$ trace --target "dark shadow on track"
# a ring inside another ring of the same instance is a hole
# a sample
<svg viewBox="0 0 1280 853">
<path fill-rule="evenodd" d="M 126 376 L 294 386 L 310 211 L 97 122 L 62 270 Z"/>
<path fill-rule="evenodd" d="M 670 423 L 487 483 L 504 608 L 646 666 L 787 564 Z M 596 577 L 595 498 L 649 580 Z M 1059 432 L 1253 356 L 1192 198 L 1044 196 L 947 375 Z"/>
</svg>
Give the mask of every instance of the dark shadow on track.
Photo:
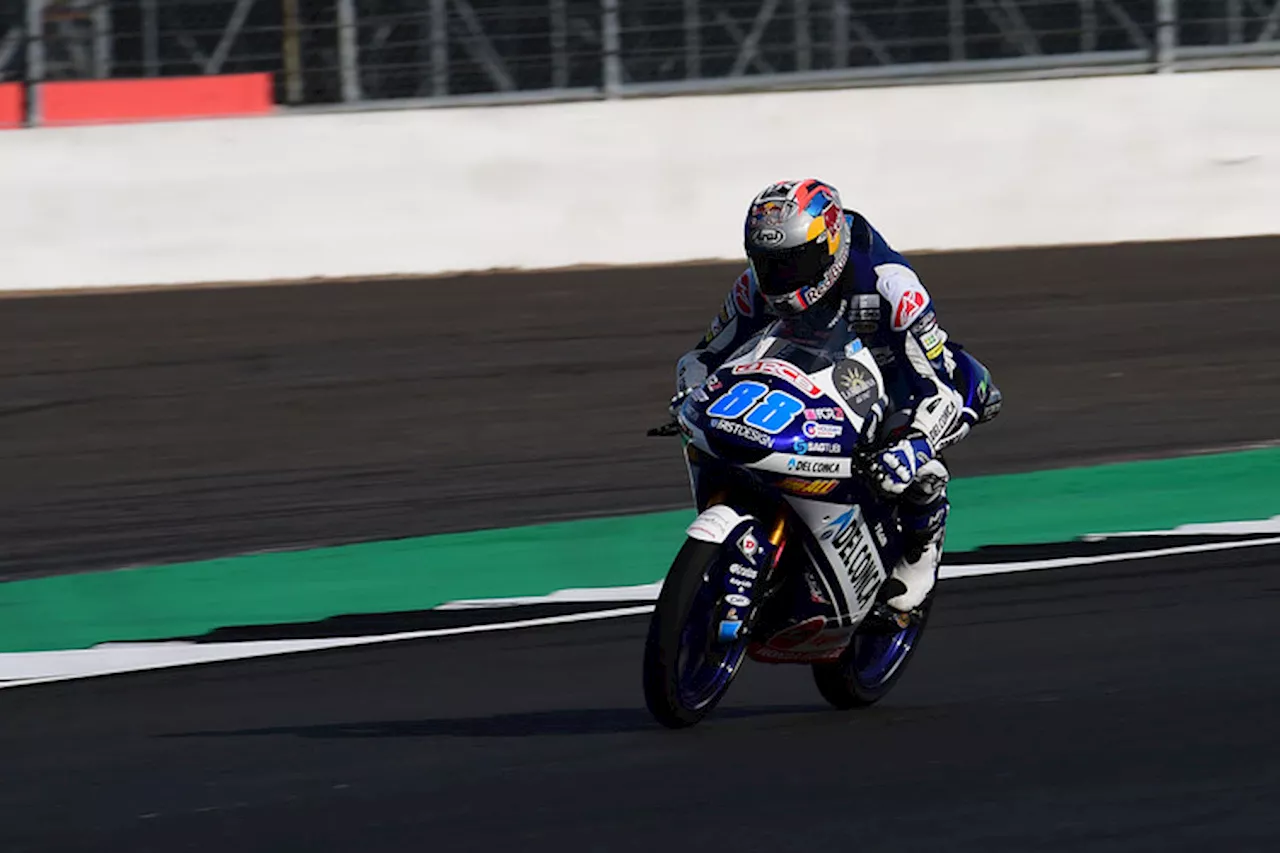
<svg viewBox="0 0 1280 853">
<path fill-rule="evenodd" d="M 770 852 L 822 848 L 964 853 L 1003 851 L 1135 853 L 1272 851 L 1280 834 L 1279 640 L 1275 583 L 1280 546 L 1259 546 L 1238 551 L 945 582 L 921 650 L 894 693 L 866 713 L 824 710 L 806 668 L 747 665 L 722 706 L 691 731 L 670 732 L 647 720 L 639 683 L 645 617 L 390 644 L 0 691 L 0 849 L 6 853 L 96 852 L 311 853 L 520 850 L 529 853 L 719 849 Z"/>
<path fill-rule="evenodd" d="M 278 727 L 224 731 L 183 732 L 168 734 L 161 737 L 250 737 L 282 735 L 322 739 L 375 738 L 472 737 L 522 737 L 548 735 L 590 735 L 657 730 L 661 728 L 644 708 L 601 708 L 496 715 L 491 717 L 406 720 L 364 721 L 293 727 Z M 828 710 L 826 706 L 776 706 L 726 707 L 717 711 L 717 719 L 744 719 L 791 714 L 810 714 Z"/>
</svg>

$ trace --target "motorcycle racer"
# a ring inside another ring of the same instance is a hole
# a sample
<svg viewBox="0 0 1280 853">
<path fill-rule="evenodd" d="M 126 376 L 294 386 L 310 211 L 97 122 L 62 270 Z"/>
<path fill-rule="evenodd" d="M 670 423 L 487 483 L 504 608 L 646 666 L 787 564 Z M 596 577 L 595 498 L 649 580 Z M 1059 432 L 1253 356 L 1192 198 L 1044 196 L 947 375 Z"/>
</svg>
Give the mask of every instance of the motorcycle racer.
<svg viewBox="0 0 1280 853">
<path fill-rule="evenodd" d="M 932 300 L 908 261 L 891 247 L 863 215 L 843 208 L 838 191 L 819 180 L 809 179 L 771 184 L 753 199 L 746 218 L 744 240 L 750 266 L 735 282 L 703 340 L 677 364 L 677 399 L 700 384 L 736 350 L 777 316 L 810 323 L 814 328 L 828 328 L 845 318 L 870 349 L 887 383 L 888 408 L 871 437 L 879 447 L 874 456 L 873 478 L 886 493 L 902 496 L 899 515 L 909 547 L 881 591 L 881 598 L 898 611 L 908 611 L 920 605 L 934 586 L 941 557 L 949 506 L 946 490 L 950 475 L 938 453 L 966 436 L 973 425 L 996 416 L 1003 400 L 985 368 L 948 337 L 938 322 Z"/>
</svg>

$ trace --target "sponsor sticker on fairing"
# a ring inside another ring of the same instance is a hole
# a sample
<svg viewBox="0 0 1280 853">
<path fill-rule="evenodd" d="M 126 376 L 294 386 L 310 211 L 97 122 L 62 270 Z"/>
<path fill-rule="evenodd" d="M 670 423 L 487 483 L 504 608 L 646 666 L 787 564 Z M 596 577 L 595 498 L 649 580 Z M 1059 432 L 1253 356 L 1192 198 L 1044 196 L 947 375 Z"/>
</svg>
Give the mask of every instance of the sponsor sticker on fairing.
<svg viewBox="0 0 1280 853">
<path fill-rule="evenodd" d="M 804 413 L 805 419 L 811 421 L 844 421 L 845 417 L 844 411 L 837 407 L 824 407 L 822 408 L 805 408 Z"/>
<path fill-rule="evenodd" d="M 800 496 L 821 496 L 826 495 L 835 490 L 839 484 L 838 480 L 825 480 L 807 479 L 795 477 L 785 477 L 778 482 L 778 488 L 788 493 Z"/>
<path fill-rule="evenodd" d="M 807 443 L 807 451 L 813 453 L 838 453 L 842 452 L 842 448 L 840 444 L 834 442 L 820 441 L 812 441 Z"/>
<path fill-rule="evenodd" d="M 759 573 L 756 569 L 737 563 L 733 563 L 730 568 L 730 573 L 750 580 L 756 579 Z"/>
<path fill-rule="evenodd" d="M 859 509 L 855 508 L 833 520 L 819 538 L 821 542 L 829 540 L 837 555 L 837 565 L 843 569 L 841 580 L 846 599 L 851 606 L 860 610 L 866 607 L 885 576 L 877 554 L 865 533 L 865 525 Z"/>
<path fill-rule="evenodd" d="M 757 558 L 763 551 L 763 549 L 752 532 L 748 529 L 737 542 L 738 549 L 749 562 L 754 566 L 757 562 Z"/>
<path fill-rule="evenodd" d="M 848 458 L 801 456 L 784 453 L 773 453 L 756 462 L 744 463 L 744 467 L 799 477 L 844 478 L 852 477 L 852 461 Z"/>
<path fill-rule="evenodd" d="M 747 364 L 736 365 L 732 369 L 733 375 L 756 374 L 769 375 L 784 379 L 810 397 L 815 399 L 823 396 L 823 392 L 806 374 L 787 362 L 775 359 L 763 359 Z"/>
<path fill-rule="evenodd" d="M 735 607 L 746 607 L 751 604 L 751 600 L 747 597 L 740 594 L 735 593 L 724 596 L 725 602 Z"/>
<path fill-rule="evenodd" d="M 714 418 L 710 422 L 711 428 L 718 431 L 725 432 L 758 444 L 764 447 L 772 447 L 773 441 L 772 437 L 765 433 L 732 420 Z"/>
<path fill-rule="evenodd" d="M 842 426 L 823 423 L 819 423 L 814 421 L 806 421 L 802 426 L 802 433 L 807 437 L 812 439 L 825 438 L 833 438 L 841 436 L 843 432 Z"/>
<path fill-rule="evenodd" d="M 793 458 L 788 461 L 786 466 L 788 471 L 805 474 L 824 475 L 847 475 L 850 465 L 848 460 L 829 460 L 813 458 Z"/>
<path fill-rule="evenodd" d="M 841 394 L 852 403 L 861 401 L 862 396 L 876 390 L 876 384 L 873 376 L 861 365 L 855 361 L 851 361 L 837 377 Z"/>
</svg>

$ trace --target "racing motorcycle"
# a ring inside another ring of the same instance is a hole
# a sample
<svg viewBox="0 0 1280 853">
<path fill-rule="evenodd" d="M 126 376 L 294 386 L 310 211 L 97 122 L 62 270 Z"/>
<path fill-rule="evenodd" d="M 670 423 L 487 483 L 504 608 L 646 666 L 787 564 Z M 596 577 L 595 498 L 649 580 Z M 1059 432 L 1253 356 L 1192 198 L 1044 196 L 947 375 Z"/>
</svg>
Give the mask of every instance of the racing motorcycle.
<svg viewBox="0 0 1280 853">
<path fill-rule="evenodd" d="M 809 664 L 821 696 L 841 710 L 868 706 L 889 693 L 918 647 L 933 603 L 932 593 L 917 609 L 903 614 L 879 601 L 877 595 L 905 548 L 896 502 L 874 487 L 867 473 L 888 402 L 884 379 L 872 355 L 846 322 L 815 330 L 795 320 L 777 320 L 748 342 L 679 402 L 674 423 L 650 431 L 650 435 L 680 435 L 699 515 L 686 530 L 687 538 L 667 574 L 650 623 L 643 661 L 643 691 L 651 713 L 661 724 L 676 729 L 696 724 L 718 704 L 747 656 L 764 663 Z M 987 372 L 960 349 L 959 369 Z"/>
</svg>

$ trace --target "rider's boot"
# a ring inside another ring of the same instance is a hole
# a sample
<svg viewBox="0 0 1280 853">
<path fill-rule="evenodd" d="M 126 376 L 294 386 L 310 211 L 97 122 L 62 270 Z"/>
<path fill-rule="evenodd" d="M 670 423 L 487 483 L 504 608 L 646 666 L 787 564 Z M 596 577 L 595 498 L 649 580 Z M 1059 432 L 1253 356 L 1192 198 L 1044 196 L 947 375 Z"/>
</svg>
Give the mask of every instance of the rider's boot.
<svg viewBox="0 0 1280 853">
<path fill-rule="evenodd" d="M 920 606 L 934 587 L 941 559 L 949 504 L 944 489 L 931 495 L 925 494 L 914 486 L 900 507 L 899 514 L 905 541 L 905 551 L 882 589 L 881 596 L 885 603 L 896 610 L 906 612 Z"/>
</svg>

